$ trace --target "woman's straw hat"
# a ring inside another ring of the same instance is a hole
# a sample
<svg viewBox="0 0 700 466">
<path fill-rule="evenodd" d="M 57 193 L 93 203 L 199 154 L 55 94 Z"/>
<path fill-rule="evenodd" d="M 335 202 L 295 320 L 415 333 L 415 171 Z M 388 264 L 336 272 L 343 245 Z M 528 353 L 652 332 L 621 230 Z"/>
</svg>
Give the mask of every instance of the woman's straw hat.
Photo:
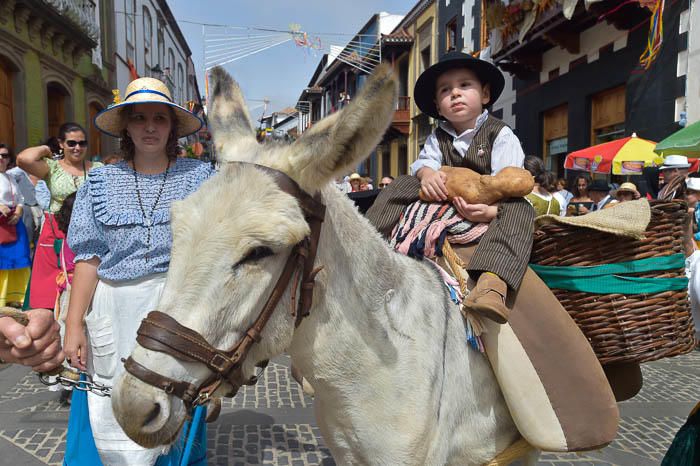
<svg viewBox="0 0 700 466">
<path fill-rule="evenodd" d="M 362 178 L 358 173 L 354 173 L 350 175 L 349 180 L 361 180 Z"/>
<path fill-rule="evenodd" d="M 101 131 L 111 136 L 119 138 L 124 128 L 119 113 L 120 108 L 130 105 L 148 103 L 158 103 L 167 105 L 173 108 L 176 117 L 177 133 L 178 138 L 187 136 L 196 132 L 203 126 L 203 122 L 194 114 L 173 102 L 169 89 L 163 82 L 155 78 L 143 77 L 132 81 L 126 88 L 124 101 L 112 105 L 98 114 L 95 118 L 95 126 Z"/>
<path fill-rule="evenodd" d="M 639 198 L 640 196 L 635 184 L 631 182 L 626 182 L 621 184 L 619 188 L 617 189 L 616 194 L 618 194 L 624 192 L 628 192 L 632 193 L 635 197 L 635 198 Z"/>
</svg>

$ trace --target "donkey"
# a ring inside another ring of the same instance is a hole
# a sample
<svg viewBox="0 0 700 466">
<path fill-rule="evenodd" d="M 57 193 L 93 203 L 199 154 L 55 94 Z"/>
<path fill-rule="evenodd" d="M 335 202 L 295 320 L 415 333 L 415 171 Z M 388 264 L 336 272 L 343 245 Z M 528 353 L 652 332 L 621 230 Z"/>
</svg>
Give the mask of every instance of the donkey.
<svg viewBox="0 0 700 466">
<path fill-rule="evenodd" d="M 350 200 L 328 183 L 361 162 L 378 143 L 392 119 L 398 87 L 389 67 L 380 65 L 351 104 L 308 129 L 293 145 L 258 145 L 239 87 L 223 69 L 213 69 L 210 122 L 222 167 L 200 190 L 172 207 L 173 249 L 167 283 L 158 308 L 205 338 L 215 348 L 229 348 L 243 336 L 268 298 L 293 246 L 310 233 L 298 201 L 280 189 L 269 174 L 253 165 L 226 162 L 252 162 L 284 172 L 309 193 L 319 192 L 326 209 L 315 265 L 324 267 L 318 274 L 310 313 L 297 328 L 289 310 L 292 298 L 289 285 L 264 331 L 243 364 L 243 375 L 252 378 L 258 363 L 285 352 L 315 389 L 314 407 L 320 430 L 336 462 L 342 465 L 478 465 L 487 462 L 518 439 L 518 434 L 487 359 L 467 346 L 463 319 L 434 266 L 394 253 Z M 116 417 L 128 436 L 148 448 L 173 441 L 188 411 L 182 401 L 126 373 L 115 386 L 112 400 Z M 137 345 L 131 358 L 151 370 L 172 379 L 200 384 L 212 374 L 203 364 L 182 361 Z"/>
</svg>

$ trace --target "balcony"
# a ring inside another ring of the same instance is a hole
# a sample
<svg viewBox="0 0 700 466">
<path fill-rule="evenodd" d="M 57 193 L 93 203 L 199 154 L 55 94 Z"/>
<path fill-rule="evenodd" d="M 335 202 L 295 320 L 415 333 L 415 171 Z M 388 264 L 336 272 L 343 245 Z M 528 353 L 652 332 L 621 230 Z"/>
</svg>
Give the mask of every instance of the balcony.
<svg viewBox="0 0 700 466">
<path fill-rule="evenodd" d="M 400 133 L 408 136 L 410 128 L 410 97 L 406 96 L 400 96 L 398 99 L 392 121 L 392 128 Z"/>
<path fill-rule="evenodd" d="M 92 0 L 44 0 L 46 4 L 52 7 L 58 14 L 67 19 L 85 33 L 92 41 L 97 42 L 99 35 L 99 26 L 96 17 L 96 3 Z"/>
<path fill-rule="evenodd" d="M 499 47 L 493 50 L 492 57 L 494 61 L 503 70 L 525 78 L 541 71 L 543 53 L 553 47 L 560 47 L 573 54 L 579 53 L 581 32 L 591 27 L 602 18 L 620 30 L 629 29 L 649 17 L 649 10 L 636 3 L 619 4 L 618 0 L 603 0 L 592 4 L 586 9 L 583 2 L 578 3 L 569 20 L 565 16 L 562 4 L 557 3 L 538 14 L 534 22 L 526 24 L 522 11 L 517 22 L 506 21 L 493 28 L 502 39 Z M 521 28 L 530 26 L 524 34 Z M 519 1 L 510 4 L 518 6 Z"/>
</svg>

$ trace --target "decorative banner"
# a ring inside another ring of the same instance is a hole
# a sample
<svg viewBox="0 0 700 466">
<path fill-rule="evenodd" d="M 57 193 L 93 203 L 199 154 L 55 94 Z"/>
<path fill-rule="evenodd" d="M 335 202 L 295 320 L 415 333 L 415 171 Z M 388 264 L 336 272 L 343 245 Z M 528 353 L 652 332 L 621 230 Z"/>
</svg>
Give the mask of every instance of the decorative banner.
<svg viewBox="0 0 700 466">
<path fill-rule="evenodd" d="M 640 175 L 642 174 L 645 163 L 644 161 L 623 161 L 621 164 L 620 174 L 625 175 Z"/>
<path fill-rule="evenodd" d="M 593 164 L 592 162 L 590 170 L 591 172 L 595 172 L 597 171 L 599 166 L 603 160 L 603 156 L 599 154 L 596 154 L 593 159 Z"/>
</svg>

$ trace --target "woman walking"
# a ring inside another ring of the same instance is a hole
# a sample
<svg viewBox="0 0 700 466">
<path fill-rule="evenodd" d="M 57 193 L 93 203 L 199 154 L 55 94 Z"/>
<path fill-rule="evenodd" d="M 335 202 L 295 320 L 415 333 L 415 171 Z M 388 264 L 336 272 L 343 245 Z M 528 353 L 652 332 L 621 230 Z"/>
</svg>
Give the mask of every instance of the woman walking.
<svg viewBox="0 0 700 466">
<path fill-rule="evenodd" d="M 35 253 L 30 286 L 30 307 L 53 309 L 56 298 L 56 278 L 60 271 L 58 256 L 54 248 L 54 241 L 64 239 L 63 233 L 58 229 L 54 216 L 67 196 L 77 191 L 87 178 L 88 171 L 103 164 L 86 160 L 87 148 L 88 144 L 85 130 L 77 123 L 65 123 L 59 129 L 58 142 L 61 159 L 54 159 L 54 153 L 49 144 L 27 148 L 18 155 L 17 160 L 19 166 L 29 174 L 45 181 L 51 195 L 49 209 L 45 216 Z"/>
<path fill-rule="evenodd" d="M 127 87 L 124 101 L 105 110 L 96 117 L 95 124 L 104 133 L 120 138 L 124 159 L 116 164 L 106 165 L 91 172 L 86 183 L 79 191 L 75 202 L 68 234 L 68 244 L 75 254 L 75 267 L 67 318 L 64 350 L 70 365 L 92 373 L 94 380 L 111 387 L 124 369 L 120 359 L 128 356 L 135 346 L 137 328 L 148 311 L 156 307 L 164 285 L 169 264 L 171 247 L 170 210 L 172 203 L 194 192 L 212 173 L 211 166 L 197 160 L 177 157 L 177 140 L 198 131 L 202 124 L 198 117 L 172 102 L 168 88 L 161 82 L 152 78 L 139 78 Z M 110 400 L 90 393 L 88 399 L 91 426 L 96 446 L 104 464 L 153 465 L 164 448 L 145 449 L 130 440 L 118 424 L 112 412 Z"/>
<path fill-rule="evenodd" d="M 22 221 L 24 199 L 14 178 L 6 173 L 8 169 L 14 162 L 14 158 L 9 146 L 0 143 L 0 306 L 12 305 L 22 307 L 30 272 L 30 251 L 27 231 Z"/>
</svg>

